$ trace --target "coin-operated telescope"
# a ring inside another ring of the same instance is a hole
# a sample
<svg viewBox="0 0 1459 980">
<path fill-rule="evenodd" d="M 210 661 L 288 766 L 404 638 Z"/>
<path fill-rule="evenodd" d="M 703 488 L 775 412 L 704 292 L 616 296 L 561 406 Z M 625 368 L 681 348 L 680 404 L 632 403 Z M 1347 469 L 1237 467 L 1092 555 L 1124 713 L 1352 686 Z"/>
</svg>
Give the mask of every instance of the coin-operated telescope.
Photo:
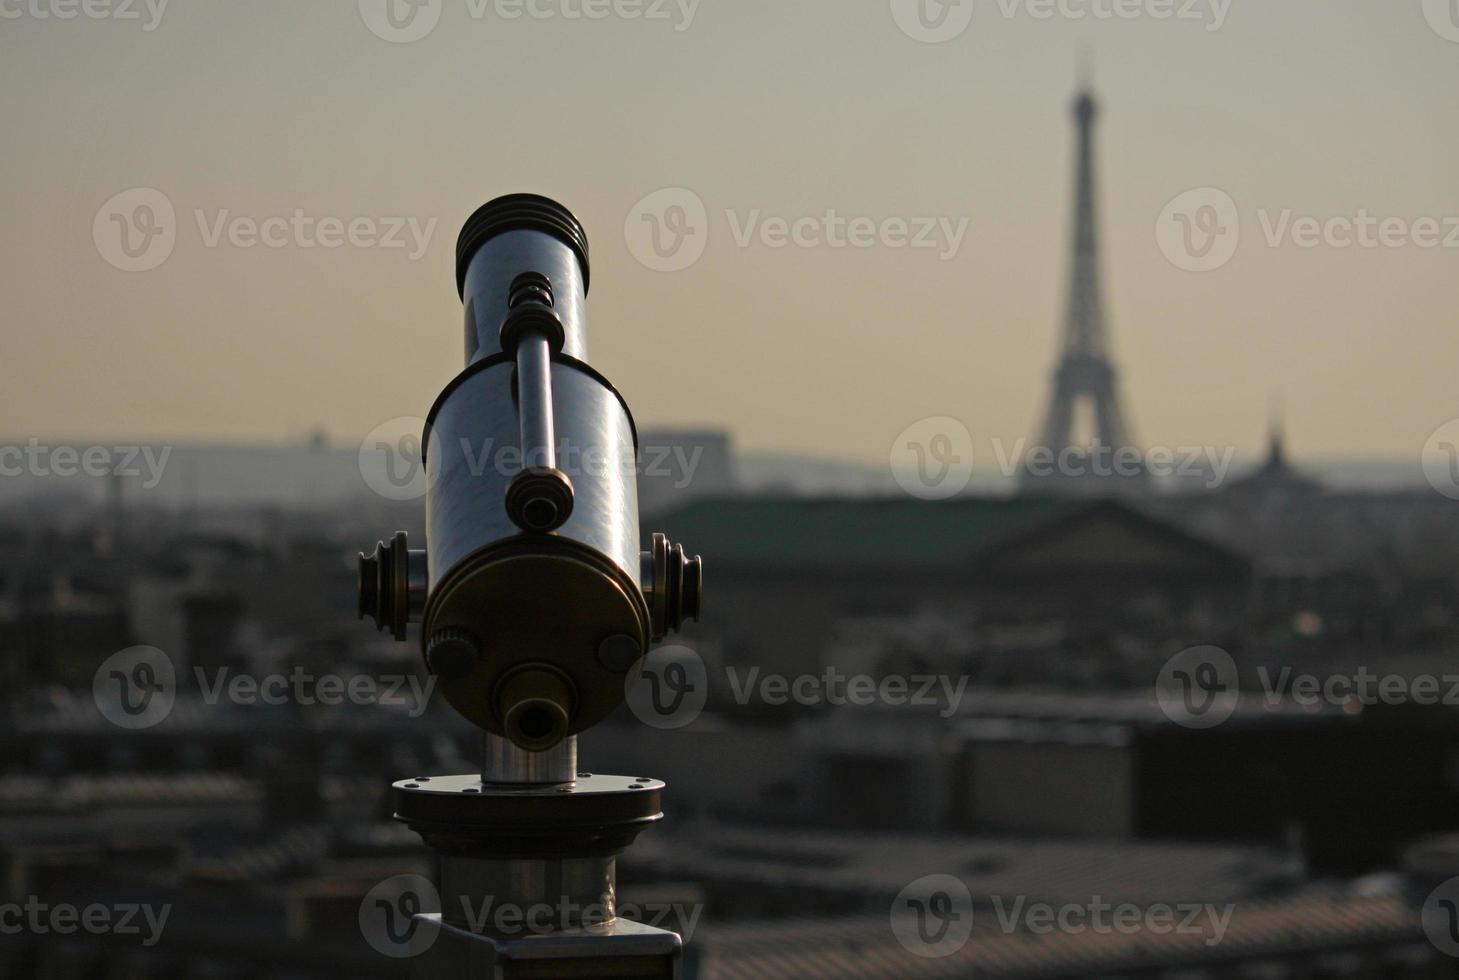
<svg viewBox="0 0 1459 980">
<path fill-rule="evenodd" d="M 425 550 L 412 550 L 403 531 L 360 558 L 359 612 L 404 641 L 409 623 L 419 623 L 425 664 L 450 706 L 485 733 L 482 774 L 402 780 L 394 785 L 396 814 L 441 854 L 440 940 L 415 963 L 420 976 L 455 976 L 432 966 L 452 943 L 470 948 L 473 965 L 485 955 L 511 978 L 515 963 L 533 977 L 594 976 L 590 960 L 630 948 L 652 952 L 677 971 L 679 937 L 614 917 L 614 857 L 660 814 L 661 781 L 576 772 L 576 735 L 606 718 L 625 698 L 625 680 L 652 645 L 700 614 L 702 563 L 657 533 L 642 551 L 636 491 L 636 430 L 624 397 L 588 362 L 586 308 L 590 257 L 585 230 L 570 211 L 550 199 L 521 193 L 486 203 L 466 222 L 457 244 L 457 285 L 465 306 L 465 369 L 445 387 L 428 414 L 423 450 L 427 476 Z M 552 920 L 552 943 L 473 932 L 459 912 L 484 899 L 583 911 Z M 541 972 L 543 956 L 589 968 L 583 973 Z"/>
</svg>

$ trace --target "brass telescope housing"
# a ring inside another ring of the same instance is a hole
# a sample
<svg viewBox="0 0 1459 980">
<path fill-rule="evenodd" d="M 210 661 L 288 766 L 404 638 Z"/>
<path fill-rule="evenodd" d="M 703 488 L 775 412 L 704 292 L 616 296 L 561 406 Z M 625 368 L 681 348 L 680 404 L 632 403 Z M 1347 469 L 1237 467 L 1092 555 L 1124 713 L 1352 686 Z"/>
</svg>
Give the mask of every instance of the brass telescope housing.
<svg viewBox="0 0 1459 980">
<path fill-rule="evenodd" d="M 520 193 L 488 202 L 466 222 L 457 244 L 457 283 L 465 308 L 466 367 L 443 391 L 429 413 L 422 445 L 427 476 L 425 550 L 411 550 L 403 531 L 359 560 L 359 612 L 404 641 L 409 623 L 419 623 L 422 654 L 446 701 L 473 724 L 530 752 L 543 752 L 606 718 L 623 700 L 625 678 L 651 646 L 699 615 L 703 563 L 658 534 L 642 549 L 636 492 L 637 433 L 623 396 L 587 361 L 586 302 L 589 272 L 587 233 L 569 210 L 546 198 Z"/>
</svg>

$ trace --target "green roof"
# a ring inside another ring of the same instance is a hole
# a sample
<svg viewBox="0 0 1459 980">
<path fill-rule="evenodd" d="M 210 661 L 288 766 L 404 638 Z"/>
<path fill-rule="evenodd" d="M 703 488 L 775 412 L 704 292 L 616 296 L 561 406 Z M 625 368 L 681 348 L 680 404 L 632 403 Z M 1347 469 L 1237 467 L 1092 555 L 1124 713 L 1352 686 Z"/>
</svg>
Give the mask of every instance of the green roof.
<svg viewBox="0 0 1459 980">
<path fill-rule="evenodd" d="M 747 496 L 700 499 L 645 520 L 644 533 L 663 530 L 674 543 L 682 543 L 688 553 L 704 555 L 705 561 L 829 567 L 862 566 L 948 567 L 963 564 L 983 548 L 1090 504 L 1050 498 L 958 498 L 946 501 L 924 501 L 913 498 L 833 499 Z"/>
</svg>

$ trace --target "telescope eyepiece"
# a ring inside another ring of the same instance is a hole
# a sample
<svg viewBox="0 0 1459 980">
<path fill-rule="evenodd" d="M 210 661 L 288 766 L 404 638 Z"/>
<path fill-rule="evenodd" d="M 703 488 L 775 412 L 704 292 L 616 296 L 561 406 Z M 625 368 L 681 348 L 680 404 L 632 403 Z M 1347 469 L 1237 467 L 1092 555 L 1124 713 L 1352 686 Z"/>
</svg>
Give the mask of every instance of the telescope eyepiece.
<svg viewBox="0 0 1459 980">
<path fill-rule="evenodd" d="M 519 747 L 529 751 L 545 751 L 557 745 L 569 734 L 575 699 L 571 683 L 562 673 L 545 665 L 533 664 L 514 670 L 499 682 L 497 708 L 506 737 Z"/>
<path fill-rule="evenodd" d="M 458 289 L 464 300 L 466 276 L 477 250 L 489 240 L 508 231 L 525 230 L 541 232 L 552 236 L 568 246 L 576 256 L 581 269 L 584 295 L 587 291 L 590 274 L 588 237 L 583 226 L 569 209 L 554 200 L 535 194 L 522 193 L 499 197 L 482 206 L 466 221 L 458 238 L 456 270 Z"/>
</svg>

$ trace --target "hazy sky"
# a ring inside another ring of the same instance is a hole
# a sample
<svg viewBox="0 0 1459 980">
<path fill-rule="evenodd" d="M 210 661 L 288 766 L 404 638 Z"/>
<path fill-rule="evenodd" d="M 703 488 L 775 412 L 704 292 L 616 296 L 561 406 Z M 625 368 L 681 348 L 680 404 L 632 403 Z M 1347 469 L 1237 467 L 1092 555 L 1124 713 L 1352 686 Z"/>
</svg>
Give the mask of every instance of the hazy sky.
<svg viewBox="0 0 1459 980">
<path fill-rule="evenodd" d="M 558 197 L 583 218 L 593 246 L 591 358 L 627 396 L 641 425 L 726 425 L 742 445 L 884 461 L 897 433 L 927 415 L 961 418 L 979 444 L 1031 434 L 1040 423 L 1062 315 L 1072 176 L 1070 104 L 1081 41 L 1091 45 L 1102 106 L 1097 153 L 1109 323 L 1134 433 L 1145 444 L 1259 446 L 1271 397 L 1281 394 L 1298 454 L 1415 457 L 1432 431 L 1459 413 L 1459 247 L 1419 247 L 1430 236 L 1458 245 L 1459 23 L 1446 0 L 1058 0 L 978 0 L 971 24 L 958 34 L 960 7 L 925 10 L 951 39 L 920 42 L 914 3 L 763 0 L 446 0 L 398 8 L 395 23 L 424 37 L 398 44 L 381 0 L 144 1 L 0 0 L 0 118 L 4 124 L 3 346 L 0 350 L 0 430 L 8 437 L 296 440 L 316 426 L 351 441 L 393 416 L 422 415 L 461 362 L 461 310 L 453 282 L 454 237 L 471 209 L 496 194 L 526 189 Z M 1241 235 L 1234 257 L 1213 272 L 1179 269 L 1162 250 L 1156 219 L 1178 194 L 1208 186 L 1231 196 Z M 654 271 L 638 202 L 665 187 L 691 190 L 707 212 L 703 257 L 680 271 Z M 120 253 L 121 221 L 147 222 L 132 188 L 159 190 L 174 212 L 172 253 L 148 271 L 121 271 L 114 263 L 154 264 L 158 252 Z M 1374 225 L 1303 247 L 1293 221 L 1361 215 L 1390 222 L 1386 245 Z M 884 221 L 863 249 L 823 222 L 826 213 Z M 775 221 L 807 218 L 797 242 L 775 249 Z M 923 218 L 939 218 L 930 249 L 905 247 Z M 250 224 L 277 217 L 268 234 L 278 246 L 250 243 Z"/>
</svg>

